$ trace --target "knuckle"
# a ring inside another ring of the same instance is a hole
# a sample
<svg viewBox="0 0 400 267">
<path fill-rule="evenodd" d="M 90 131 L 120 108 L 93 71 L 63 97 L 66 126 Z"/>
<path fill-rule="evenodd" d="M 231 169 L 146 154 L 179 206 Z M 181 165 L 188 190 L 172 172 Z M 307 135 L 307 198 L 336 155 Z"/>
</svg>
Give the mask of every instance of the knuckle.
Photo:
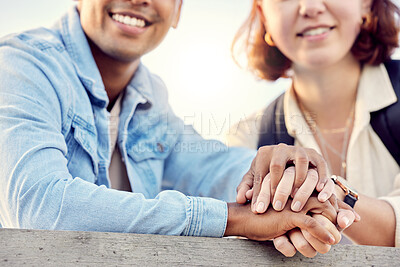
<svg viewBox="0 0 400 267">
<path fill-rule="evenodd" d="M 269 153 L 269 151 L 273 148 L 270 146 L 263 146 L 259 148 L 257 153 L 258 155 L 261 154 Z"/>
<path fill-rule="evenodd" d="M 312 181 L 313 182 L 317 182 L 319 178 L 317 171 L 313 169 L 311 169 L 309 171 L 308 170 L 307 179 Z"/>
<path fill-rule="evenodd" d="M 298 241 L 297 246 L 298 250 L 302 251 L 306 251 L 310 249 L 310 245 L 304 240 L 300 241 Z"/>
<path fill-rule="evenodd" d="M 285 249 L 286 245 L 284 240 L 281 239 L 283 238 L 275 238 L 274 241 L 274 245 L 276 249 L 282 252 Z"/>
<path fill-rule="evenodd" d="M 286 174 L 290 174 L 291 175 L 295 174 L 295 167 L 292 166 L 290 167 L 286 169 L 285 169 L 284 173 Z"/>
<path fill-rule="evenodd" d="M 296 163 L 304 165 L 307 165 L 309 162 L 309 160 L 307 156 L 305 155 L 298 155 L 296 158 Z"/>
<path fill-rule="evenodd" d="M 296 200 L 299 200 L 308 199 L 309 195 L 310 197 L 310 192 L 306 191 L 303 187 L 302 189 L 300 189 L 297 191 L 295 196 Z"/>
<path fill-rule="evenodd" d="M 312 228 L 316 228 L 318 226 L 318 222 L 313 218 L 308 216 L 304 219 L 304 223 L 305 225 L 308 229 Z"/>
<path fill-rule="evenodd" d="M 278 198 L 285 198 L 289 196 L 291 192 L 292 188 L 284 186 L 280 186 L 276 192 L 275 191 L 275 196 Z"/>
<path fill-rule="evenodd" d="M 280 171 L 283 167 L 280 163 L 274 160 L 272 162 L 271 160 L 270 167 L 270 172 L 272 173 L 276 173 Z"/>
<path fill-rule="evenodd" d="M 258 184 L 257 185 L 261 184 L 262 180 L 262 175 L 260 173 L 256 173 L 254 176 L 254 184 Z"/>
<path fill-rule="evenodd" d="M 284 143 L 278 143 L 280 144 L 276 145 L 277 149 L 281 150 L 284 149 L 289 148 L 287 147 L 289 146 Z"/>
<path fill-rule="evenodd" d="M 260 200 L 261 199 L 266 199 L 266 200 L 270 199 L 270 194 L 269 194 L 265 192 L 260 192 L 258 199 Z"/>
</svg>

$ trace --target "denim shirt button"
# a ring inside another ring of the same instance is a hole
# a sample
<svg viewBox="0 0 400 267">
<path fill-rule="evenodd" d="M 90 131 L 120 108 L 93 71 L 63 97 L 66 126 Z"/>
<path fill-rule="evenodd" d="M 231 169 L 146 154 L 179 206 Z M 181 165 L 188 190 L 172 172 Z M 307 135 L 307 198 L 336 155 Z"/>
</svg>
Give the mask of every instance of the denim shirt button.
<svg viewBox="0 0 400 267">
<path fill-rule="evenodd" d="M 165 152 L 164 151 L 164 147 L 161 143 L 157 143 L 157 150 L 161 153 Z"/>
</svg>

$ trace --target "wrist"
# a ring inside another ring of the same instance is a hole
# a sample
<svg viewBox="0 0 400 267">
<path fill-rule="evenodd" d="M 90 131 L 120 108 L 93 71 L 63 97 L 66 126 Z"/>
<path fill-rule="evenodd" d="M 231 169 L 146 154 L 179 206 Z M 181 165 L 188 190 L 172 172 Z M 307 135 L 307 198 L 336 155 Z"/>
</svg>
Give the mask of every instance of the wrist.
<svg viewBox="0 0 400 267">
<path fill-rule="evenodd" d="M 335 185 L 334 194 L 336 195 L 337 199 L 341 200 L 339 201 L 344 201 L 345 195 L 345 193 L 341 187 L 336 184 Z"/>
<path fill-rule="evenodd" d="M 235 203 L 227 203 L 228 211 L 227 225 L 226 228 L 224 236 L 246 236 L 244 228 L 245 224 L 245 218 L 244 211 L 247 209 L 249 205 L 243 205 Z"/>
</svg>

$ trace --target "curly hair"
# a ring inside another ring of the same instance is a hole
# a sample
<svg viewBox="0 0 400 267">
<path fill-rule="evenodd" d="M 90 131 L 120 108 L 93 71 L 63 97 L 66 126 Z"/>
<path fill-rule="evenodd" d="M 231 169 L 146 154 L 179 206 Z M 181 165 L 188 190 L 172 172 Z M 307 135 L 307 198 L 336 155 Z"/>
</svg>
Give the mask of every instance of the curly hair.
<svg viewBox="0 0 400 267">
<path fill-rule="evenodd" d="M 373 0 L 370 13 L 361 26 L 360 32 L 351 50 L 355 58 L 362 64 L 378 65 L 390 59 L 391 54 L 398 45 L 398 36 L 400 29 L 399 23 L 400 11 L 398 7 L 390 0 Z M 232 46 L 232 53 L 236 62 L 238 62 L 239 54 L 243 51 L 247 58 L 248 68 L 257 76 L 264 79 L 273 81 L 286 76 L 287 71 L 291 68 L 291 61 L 276 47 L 267 45 L 264 39 L 266 31 L 257 11 L 257 0 L 253 0 L 252 10 L 249 16 L 238 31 L 234 39 Z"/>
</svg>

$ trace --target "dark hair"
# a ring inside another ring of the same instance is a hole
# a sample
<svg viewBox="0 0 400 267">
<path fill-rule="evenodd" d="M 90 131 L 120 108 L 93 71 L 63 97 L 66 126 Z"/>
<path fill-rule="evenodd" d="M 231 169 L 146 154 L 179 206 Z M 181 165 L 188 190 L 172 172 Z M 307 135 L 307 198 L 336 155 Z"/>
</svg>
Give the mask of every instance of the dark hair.
<svg viewBox="0 0 400 267">
<path fill-rule="evenodd" d="M 378 65 L 388 60 L 396 47 L 398 47 L 398 36 L 400 28 L 398 21 L 400 17 L 400 9 L 390 0 L 373 0 L 370 13 L 362 24 L 360 32 L 351 50 L 354 56 L 363 64 Z M 276 80 L 281 77 L 285 77 L 287 71 L 291 66 L 291 61 L 276 47 L 269 46 L 264 39 L 266 31 L 257 11 L 257 0 L 253 0 L 253 5 L 250 15 L 238 31 L 232 45 L 232 53 L 234 58 L 237 62 L 239 52 L 245 52 L 249 69 L 260 78 L 270 80 Z M 242 46 L 238 47 L 241 42 Z"/>
</svg>

